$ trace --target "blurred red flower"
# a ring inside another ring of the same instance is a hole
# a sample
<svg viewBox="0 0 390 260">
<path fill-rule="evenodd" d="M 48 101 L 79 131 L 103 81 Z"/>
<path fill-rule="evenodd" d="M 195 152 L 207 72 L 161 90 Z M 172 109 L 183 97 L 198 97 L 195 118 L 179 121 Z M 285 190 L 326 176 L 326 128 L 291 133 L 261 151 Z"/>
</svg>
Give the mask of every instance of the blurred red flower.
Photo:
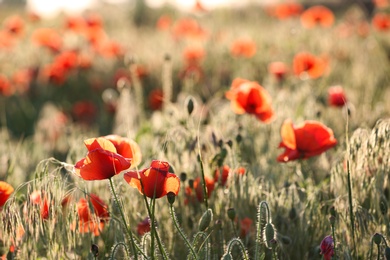
<svg viewBox="0 0 390 260">
<path fill-rule="evenodd" d="M 154 89 L 149 93 L 148 100 L 149 107 L 153 110 L 159 110 L 162 108 L 163 104 L 163 98 L 164 100 L 163 91 L 160 89 Z"/>
<path fill-rule="evenodd" d="M 75 121 L 84 124 L 89 125 L 93 123 L 94 122 L 98 112 L 98 110 L 96 106 L 93 102 L 89 101 L 78 101 L 73 105 L 72 110 L 72 114 Z"/>
<path fill-rule="evenodd" d="M 140 147 L 139 146 L 136 142 L 131 139 L 124 137 L 123 137 L 116 135 L 108 135 L 103 137 L 113 143 L 117 151 L 117 153 L 129 160 L 131 160 L 131 167 L 135 167 L 139 165 L 142 160 L 142 156 Z"/>
<path fill-rule="evenodd" d="M 193 180 L 193 187 L 186 187 L 185 194 L 186 197 L 185 202 L 186 205 L 190 203 L 194 203 L 197 201 L 202 203 L 204 199 L 204 195 L 203 188 L 200 177 L 197 177 L 197 178 Z M 210 177 L 205 176 L 205 180 L 207 191 L 207 195 L 209 199 L 215 187 L 215 182 L 213 178 L 208 178 Z M 194 190 L 195 194 L 192 194 Z"/>
<path fill-rule="evenodd" d="M 84 33 L 86 29 L 87 25 L 86 21 L 83 17 L 79 16 L 73 16 L 69 17 L 66 17 L 65 20 L 65 29 L 72 31 L 76 33 Z"/>
<path fill-rule="evenodd" d="M 310 53 L 306 52 L 300 52 L 294 56 L 293 63 L 293 71 L 296 76 L 303 78 L 305 78 L 306 75 L 311 78 L 315 79 L 321 76 L 325 73 L 328 66 L 328 63 L 326 59 L 321 57 L 317 57 Z"/>
<path fill-rule="evenodd" d="M 62 47 L 62 38 L 58 32 L 53 29 L 49 28 L 38 28 L 33 32 L 31 36 L 31 40 L 33 43 L 43 47 L 49 48 L 51 50 L 55 52 L 59 52 Z"/>
<path fill-rule="evenodd" d="M 8 17 L 7 17 L 3 23 L 3 26 L 4 30 L 11 34 L 15 36 L 19 36 L 23 33 L 24 27 L 24 22 L 20 16 L 18 15 L 13 15 Z"/>
<path fill-rule="evenodd" d="M 253 220 L 247 217 L 244 217 L 240 222 L 240 237 L 243 238 L 248 237 L 246 236 L 250 235 L 252 228 Z"/>
<path fill-rule="evenodd" d="M 114 58 L 123 55 L 124 51 L 123 47 L 119 42 L 112 40 L 106 39 L 108 40 L 100 41 L 94 45 L 95 49 L 102 57 L 109 58 Z"/>
<path fill-rule="evenodd" d="M 229 176 L 231 170 L 229 166 L 225 165 L 221 167 L 216 169 L 214 173 L 214 180 L 216 183 L 220 183 L 223 186 L 225 186 Z"/>
<path fill-rule="evenodd" d="M 172 20 L 170 16 L 166 15 L 162 15 L 158 20 L 156 24 L 157 29 L 163 31 L 168 30 L 170 27 L 172 23 Z"/>
<path fill-rule="evenodd" d="M 189 46 L 191 47 L 187 47 L 183 52 L 183 57 L 185 61 L 188 65 L 194 65 L 199 64 L 201 60 L 205 57 L 205 52 L 203 48 L 201 47 L 193 46 Z"/>
<path fill-rule="evenodd" d="M 320 245 L 321 254 L 322 254 L 324 259 L 327 260 L 331 260 L 333 255 L 334 255 L 334 242 L 332 236 L 328 235 L 330 236 L 326 236 L 322 241 Z"/>
<path fill-rule="evenodd" d="M 81 234 L 93 232 L 94 236 L 98 236 L 101 230 L 103 230 L 105 222 L 109 219 L 108 207 L 98 196 L 91 194 L 90 202 L 92 203 L 92 207 L 94 210 L 94 214 L 91 213 L 88 200 L 84 198 L 80 199 L 76 206 L 79 219 L 78 226 L 78 230 Z M 74 231 L 76 228 L 76 222 L 72 223 L 70 228 Z M 98 208 L 95 207 L 98 206 Z"/>
<path fill-rule="evenodd" d="M 318 5 L 317 6 L 313 6 L 304 11 L 301 15 L 301 23 L 303 27 L 308 28 L 312 28 L 318 26 L 326 27 L 330 27 L 333 25 L 335 18 L 333 12 L 328 8 L 324 6 Z"/>
<path fill-rule="evenodd" d="M 336 145 L 337 141 L 334 137 L 332 130 L 321 123 L 314 121 L 305 121 L 301 126 L 295 127 L 290 119 L 286 119 L 281 128 L 281 133 L 282 141 L 279 145 L 279 148 L 285 148 L 285 152 L 277 157 L 277 161 L 282 162 L 286 162 L 299 159 L 306 159 L 320 154 Z"/>
<path fill-rule="evenodd" d="M 43 220 L 47 220 L 49 217 L 49 205 L 48 200 L 46 195 L 43 195 L 43 200 L 42 197 L 42 192 L 38 190 L 34 190 L 30 195 L 30 200 L 33 205 L 38 205 L 40 209 L 40 213 L 41 217 Z"/>
<path fill-rule="evenodd" d="M 269 73 L 273 75 L 276 79 L 280 81 L 284 79 L 289 70 L 288 66 L 283 62 L 272 62 L 268 65 L 268 69 Z"/>
<path fill-rule="evenodd" d="M 6 202 L 10 196 L 14 191 L 14 189 L 11 185 L 6 182 L 2 181 L 0 181 L 0 208 L 3 207 Z"/>
<path fill-rule="evenodd" d="M 386 7 L 390 6 L 390 4 L 389 0 L 372 0 L 372 1 L 377 8 L 386 8 Z"/>
<path fill-rule="evenodd" d="M 333 86 L 328 89 L 328 104 L 332 106 L 340 107 L 344 106 L 347 102 L 347 99 L 344 91 L 342 87 L 340 86 Z"/>
<path fill-rule="evenodd" d="M 99 197 L 95 194 L 90 193 L 90 200 L 92 204 L 94 211 L 95 215 L 99 218 L 101 222 L 107 221 L 109 218 L 110 217 L 108 205 Z"/>
<path fill-rule="evenodd" d="M 232 82 L 231 90 L 227 91 L 225 95 L 227 99 L 231 100 L 231 106 L 233 111 L 238 114 L 242 114 L 246 113 L 255 115 L 257 119 L 261 120 L 263 122 L 267 123 L 271 121 L 274 115 L 271 105 L 271 98 L 268 93 L 261 85 L 256 82 L 252 82 L 245 79 L 237 78 Z"/>
<path fill-rule="evenodd" d="M 376 13 L 372 19 L 372 23 L 373 27 L 379 31 L 388 31 L 390 28 L 390 14 L 386 13 Z"/>
<path fill-rule="evenodd" d="M 197 21 L 191 18 L 183 18 L 176 21 L 173 26 L 172 31 L 173 36 L 175 39 L 188 38 L 202 39 L 206 38 L 207 34 L 207 33 L 200 25 Z"/>
<path fill-rule="evenodd" d="M 14 46 L 16 42 L 15 39 L 9 32 L 3 30 L 1 31 L 0 32 L 0 49 L 10 50 Z"/>
<path fill-rule="evenodd" d="M 149 168 L 144 169 L 140 171 L 129 171 L 124 174 L 124 179 L 133 187 L 137 188 L 141 194 L 146 194 L 144 195 L 150 198 L 160 198 L 166 195 L 170 192 L 172 192 L 176 195 L 178 194 L 180 186 L 180 179 L 174 174 L 169 172 L 170 167 L 168 162 L 156 160 L 153 160 Z"/>
<path fill-rule="evenodd" d="M 249 58 L 253 57 L 256 53 L 256 44 L 253 40 L 247 39 L 239 39 L 232 43 L 230 50 L 232 56 Z"/>
<path fill-rule="evenodd" d="M 32 81 L 35 76 L 35 73 L 33 69 L 20 69 L 13 74 L 11 80 L 14 86 L 16 91 L 21 94 L 25 93 L 29 90 L 31 81 Z"/>
<path fill-rule="evenodd" d="M 77 175 L 85 180 L 98 180 L 109 179 L 123 171 L 128 169 L 131 165 L 130 159 L 127 159 L 118 153 L 113 143 L 105 138 L 100 137 L 98 138 L 93 138 L 85 140 L 84 143 L 88 150 L 87 156 L 79 161 L 75 165 L 75 172 Z"/>
<path fill-rule="evenodd" d="M 14 93 L 13 88 L 11 88 L 11 85 L 9 81 L 5 76 L 1 75 L 0 76 L 0 95 L 5 96 L 10 96 Z"/>
<path fill-rule="evenodd" d="M 303 7 L 301 4 L 292 2 L 282 2 L 284 3 L 280 3 L 270 6 L 269 5 L 266 9 L 268 13 L 270 15 L 282 20 L 285 19 L 296 16 L 300 15 L 303 9 Z"/>
<path fill-rule="evenodd" d="M 137 225 L 137 233 L 139 236 L 143 236 L 145 233 L 150 232 L 151 229 L 149 221 L 149 218 L 148 217 L 146 218 L 142 221 L 140 221 Z"/>
</svg>

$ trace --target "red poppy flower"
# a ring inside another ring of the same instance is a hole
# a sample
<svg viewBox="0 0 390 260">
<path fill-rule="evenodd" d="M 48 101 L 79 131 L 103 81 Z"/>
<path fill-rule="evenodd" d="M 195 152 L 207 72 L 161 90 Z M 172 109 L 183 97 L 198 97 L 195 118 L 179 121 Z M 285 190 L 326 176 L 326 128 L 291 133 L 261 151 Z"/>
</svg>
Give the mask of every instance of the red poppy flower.
<svg viewBox="0 0 390 260">
<path fill-rule="evenodd" d="M 159 110 L 162 108 L 163 104 L 164 97 L 163 95 L 163 91 L 160 89 L 154 89 L 149 93 L 148 100 L 149 107 L 153 110 Z"/>
<path fill-rule="evenodd" d="M 373 27 L 379 31 L 386 31 L 390 29 L 390 14 L 384 13 L 376 13 L 372 19 L 372 23 Z"/>
<path fill-rule="evenodd" d="M 137 143 L 131 139 L 123 137 L 116 135 L 108 135 L 103 137 L 113 143 L 117 151 L 117 153 L 129 160 L 131 160 L 131 166 L 134 167 L 138 166 L 142 159 L 141 149 Z"/>
<path fill-rule="evenodd" d="M 306 75 L 311 78 L 315 79 L 323 75 L 325 72 L 327 68 L 327 62 L 325 58 L 317 57 L 307 52 L 300 52 L 294 56 L 293 63 L 293 71 L 296 76 L 304 78 Z"/>
<path fill-rule="evenodd" d="M 253 220 L 247 217 L 244 217 L 240 222 L 240 237 L 243 238 L 244 238 L 251 234 L 250 233 L 252 229 Z"/>
<path fill-rule="evenodd" d="M 84 18 L 80 16 L 75 16 L 71 17 L 67 17 L 65 21 L 65 28 L 68 30 L 70 30 L 77 33 L 81 33 L 85 32 L 87 24 Z"/>
<path fill-rule="evenodd" d="M 35 75 L 34 71 L 31 69 L 20 69 L 13 74 L 11 80 L 15 87 L 17 92 L 21 94 L 22 94 L 28 91 L 30 87 L 30 84 L 33 79 Z"/>
<path fill-rule="evenodd" d="M 55 52 L 57 52 L 61 49 L 62 45 L 62 39 L 59 33 L 56 31 L 52 29 L 48 28 L 37 28 L 32 34 L 31 38 L 32 42 L 40 46 L 46 47 Z"/>
<path fill-rule="evenodd" d="M 386 7 L 390 6 L 390 4 L 389 0 L 372 0 L 372 1 L 377 8 L 386 8 Z"/>
<path fill-rule="evenodd" d="M 143 236 L 145 233 L 150 232 L 151 229 L 149 221 L 149 218 L 148 217 L 146 218 L 142 221 L 140 221 L 137 225 L 137 233 L 139 236 Z"/>
<path fill-rule="evenodd" d="M 84 124 L 89 125 L 93 123 L 94 122 L 98 112 L 95 104 L 89 101 L 79 101 L 74 104 L 72 108 L 72 114 L 75 121 Z"/>
<path fill-rule="evenodd" d="M 319 5 L 317 6 L 313 6 L 304 11 L 301 15 L 301 24 L 306 28 L 312 28 L 318 25 L 319 26 L 326 27 L 330 27 L 333 25 L 335 18 L 333 13 L 331 10 L 324 6 Z"/>
<path fill-rule="evenodd" d="M 334 255 L 334 242 L 332 236 L 328 235 L 330 236 L 326 236 L 322 241 L 320 245 L 321 254 L 322 254 L 325 260 L 331 260 L 333 255 Z"/>
<path fill-rule="evenodd" d="M 5 96 L 10 96 L 14 93 L 13 88 L 11 88 L 11 85 L 9 81 L 5 76 L 1 75 L 0 76 L 0 95 Z"/>
<path fill-rule="evenodd" d="M 188 186 L 186 187 L 185 194 L 186 198 L 184 203 L 187 205 L 187 204 L 191 203 L 195 203 L 196 201 L 201 202 L 203 202 L 204 198 L 203 186 L 202 185 L 200 176 L 193 180 L 193 186 L 192 188 Z M 207 190 L 207 195 L 209 199 L 215 187 L 215 182 L 213 178 L 210 178 L 206 176 L 205 177 L 206 186 Z M 196 193 L 194 195 L 193 191 L 194 192 Z"/>
<path fill-rule="evenodd" d="M 273 62 L 268 65 L 268 69 L 269 73 L 273 75 L 276 79 L 280 81 L 284 79 L 289 70 L 286 64 L 282 62 Z"/>
<path fill-rule="evenodd" d="M 299 15 L 302 11 L 304 7 L 300 4 L 292 2 L 287 2 L 285 3 L 279 3 L 275 5 L 268 8 L 267 9 L 267 10 L 270 15 L 282 20 L 285 19 Z"/>
<path fill-rule="evenodd" d="M 166 195 L 167 193 L 172 192 L 176 195 L 178 194 L 180 186 L 180 179 L 174 174 L 169 172 L 169 163 L 164 161 L 153 160 L 149 168 L 144 169 L 138 172 L 136 171 L 129 171 L 124 174 L 124 179 L 133 187 L 137 188 L 141 194 L 146 194 L 144 195 L 150 198 L 160 198 Z"/>
<path fill-rule="evenodd" d="M 24 22 L 20 16 L 16 15 L 13 15 L 7 18 L 6 19 L 3 24 L 4 29 L 11 34 L 16 36 L 20 36 L 23 32 L 24 28 Z"/>
<path fill-rule="evenodd" d="M 342 87 L 340 86 L 333 86 L 328 89 L 328 101 L 329 105 L 333 106 L 340 107 L 344 106 L 347 102 L 346 96 L 344 91 Z"/>
<path fill-rule="evenodd" d="M 314 121 L 305 121 L 303 125 L 296 127 L 293 125 L 291 120 L 287 119 L 282 125 L 281 130 L 282 141 L 279 146 L 279 148 L 285 148 L 284 153 L 278 156 L 277 159 L 280 162 L 287 162 L 292 160 L 301 159 L 306 159 L 310 157 L 318 155 L 331 148 L 337 144 L 337 141 L 334 137 L 332 130 L 321 123 Z"/>
<path fill-rule="evenodd" d="M 81 198 L 77 204 L 76 206 L 79 219 L 78 228 L 79 232 L 82 234 L 91 232 L 95 235 L 93 236 L 97 236 L 99 235 L 101 230 L 103 230 L 104 226 L 104 221 L 98 221 L 95 214 L 94 216 L 91 212 L 88 201 L 84 198 Z M 76 224 L 75 222 L 71 224 L 71 230 L 75 230 L 76 228 Z M 94 207 L 95 212 L 96 214 L 96 210 Z"/>
<path fill-rule="evenodd" d="M 240 57 L 250 58 L 254 56 L 256 53 L 256 43 L 253 41 L 249 39 L 237 39 L 231 46 L 230 51 L 233 56 Z"/>
<path fill-rule="evenodd" d="M 166 15 L 162 15 L 158 20 L 156 24 L 157 29 L 160 30 L 165 31 L 163 30 L 168 30 L 170 27 L 172 23 L 172 20 L 170 16 Z"/>
<path fill-rule="evenodd" d="M 41 191 L 37 190 L 35 191 L 33 191 L 30 195 L 30 200 L 33 205 L 38 205 L 40 208 L 40 213 L 41 217 L 43 220 L 47 220 L 49 217 L 49 204 L 46 195 L 43 196 L 43 200 L 42 198 Z"/>
<path fill-rule="evenodd" d="M 109 58 L 113 58 L 118 57 L 124 53 L 124 51 L 123 47 L 119 42 L 112 40 L 104 40 L 106 41 L 101 41 L 98 43 L 94 45 L 95 49 L 102 57 Z"/>
<path fill-rule="evenodd" d="M 14 188 L 9 184 L 3 181 L 0 181 L 0 208 L 3 207 L 6 202 L 12 193 L 14 192 Z"/>
<path fill-rule="evenodd" d="M 15 37 L 12 36 L 9 32 L 5 31 L 0 31 L 0 49 L 5 49 L 10 50 L 15 45 L 16 41 L 15 42 Z"/>
<path fill-rule="evenodd" d="M 231 171 L 230 167 L 226 165 L 222 166 L 224 167 L 218 168 L 216 169 L 214 173 L 214 181 L 221 184 L 223 186 L 225 186 L 228 179 L 229 175 Z"/>
<path fill-rule="evenodd" d="M 187 64 L 190 65 L 199 64 L 202 59 L 204 58 L 205 54 L 205 52 L 203 48 L 202 47 L 190 46 L 191 47 L 187 47 L 183 52 L 183 57 Z"/>
<path fill-rule="evenodd" d="M 100 138 L 93 138 L 85 140 L 84 142 L 88 150 L 87 156 L 76 163 L 75 168 L 76 174 L 85 180 L 100 180 L 112 178 L 114 176 L 127 169 L 131 166 L 130 160 L 118 154 L 114 144 L 110 141 L 104 138 L 98 137 Z"/>
<path fill-rule="evenodd" d="M 197 21 L 191 18 L 182 18 L 175 22 L 173 26 L 172 31 L 173 36 L 175 39 L 188 38 L 203 39 L 207 36 L 207 32 L 203 29 Z"/>
<path fill-rule="evenodd" d="M 260 121 L 267 123 L 271 121 L 274 115 L 271 105 L 271 98 L 264 88 L 256 82 L 253 82 L 243 79 L 238 78 L 233 81 L 231 88 L 225 95 L 227 99 L 231 100 L 231 106 L 234 112 L 238 114 L 242 114 L 246 113 L 255 115 Z"/>
</svg>

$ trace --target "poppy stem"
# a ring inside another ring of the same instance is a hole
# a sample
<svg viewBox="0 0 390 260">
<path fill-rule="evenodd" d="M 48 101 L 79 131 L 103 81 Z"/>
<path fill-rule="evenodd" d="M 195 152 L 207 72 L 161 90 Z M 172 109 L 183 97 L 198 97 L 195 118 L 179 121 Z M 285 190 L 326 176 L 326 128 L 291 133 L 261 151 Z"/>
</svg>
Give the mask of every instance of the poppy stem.
<svg viewBox="0 0 390 260">
<path fill-rule="evenodd" d="M 246 249 L 241 239 L 237 238 L 234 238 L 228 243 L 227 248 L 227 254 L 230 254 L 232 250 L 235 245 L 238 245 L 242 254 L 242 259 L 247 260 L 249 260 L 249 258 L 247 254 Z"/>
<path fill-rule="evenodd" d="M 130 239 L 131 245 L 134 255 L 134 259 L 138 259 L 138 250 L 142 253 L 145 258 L 147 256 L 139 249 L 134 240 L 133 235 L 131 231 L 128 227 L 124 213 L 118 198 L 116 192 L 115 193 L 115 188 L 112 181 L 112 178 L 109 178 L 110 187 L 115 200 L 115 202 L 119 209 L 122 219 L 124 225 L 129 239 Z"/>
<path fill-rule="evenodd" d="M 171 203 L 170 205 L 170 211 L 171 217 L 175 226 L 175 227 L 178 231 L 180 235 L 184 241 L 186 245 L 190 251 L 192 255 L 194 260 L 198 260 L 197 255 L 193 247 L 184 233 L 179 225 L 174 209 Z"/>
<path fill-rule="evenodd" d="M 204 171 L 204 167 L 200 152 L 199 151 L 198 160 L 200 164 L 202 177 L 202 185 L 204 198 L 203 199 L 205 203 L 206 208 L 209 208 L 208 203 L 208 193 L 206 185 L 205 175 Z"/>
</svg>

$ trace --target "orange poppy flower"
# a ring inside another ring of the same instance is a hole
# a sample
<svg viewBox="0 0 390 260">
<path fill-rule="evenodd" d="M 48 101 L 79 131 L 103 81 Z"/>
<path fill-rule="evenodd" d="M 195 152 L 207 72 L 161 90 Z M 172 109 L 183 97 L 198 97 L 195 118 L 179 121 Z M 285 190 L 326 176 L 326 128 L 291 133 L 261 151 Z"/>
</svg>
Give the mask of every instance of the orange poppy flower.
<svg viewBox="0 0 390 260">
<path fill-rule="evenodd" d="M 88 200 L 84 198 L 81 198 L 77 204 L 76 206 L 79 219 L 78 228 L 78 229 L 81 234 L 93 232 L 94 236 L 98 236 L 99 235 L 101 230 L 103 230 L 104 226 L 104 221 L 98 221 L 98 219 L 91 213 L 89 205 Z M 75 222 L 71 224 L 70 229 L 74 231 L 76 229 L 76 225 Z M 94 209 L 96 213 L 96 209 L 94 208 Z"/>
<path fill-rule="evenodd" d="M 240 222 L 240 237 L 243 238 L 248 237 L 246 236 L 250 235 L 252 228 L 253 220 L 247 217 L 244 217 Z"/>
<path fill-rule="evenodd" d="M 1 31 L 0 32 L 0 49 L 8 49 L 6 50 L 12 49 L 12 48 L 15 44 L 16 43 L 15 38 L 8 32 L 3 30 Z"/>
<path fill-rule="evenodd" d="M 85 140 L 84 142 L 88 150 L 87 156 L 76 163 L 75 168 L 75 172 L 77 175 L 85 180 L 100 180 L 112 178 L 114 176 L 127 169 L 131 166 L 130 159 L 127 159 L 117 153 L 117 151 L 113 143 L 107 139 L 101 137 L 97 138 L 93 138 Z"/>
<path fill-rule="evenodd" d="M 13 88 L 11 88 L 11 85 L 9 81 L 5 76 L 1 75 L 0 76 L 0 95 L 5 96 L 10 96 L 14 93 Z"/>
<path fill-rule="evenodd" d="M 256 53 L 256 43 L 253 41 L 249 39 L 239 39 L 232 43 L 230 50 L 231 54 L 236 57 L 242 57 L 249 58 L 253 57 Z"/>
<path fill-rule="evenodd" d="M 191 18 L 182 18 L 175 22 L 176 23 L 173 25 L 172 32 L 174 39 L 189 38 L 204 39 L 207 35 L 207 33 L 200 25 L 197 21 Z"/>
<path fill-rule="evenodd" d="M 333 12 L 325 6 L 317 5 L 318 6 L 313 6 L 304 11 L 301 15 L 301 23 L 303 27 L 308 28 L 312 28 L 318 26 L 326 27 L 330 27 L 333 25 L 335 18 Z"/>
<path fill-rule="evenodd" d="M 16 89 L 18 93 L 22 94 L 28 91 L 30 87 L 30 84 L 33 79 L 35 75 L 34 71 L 31 69 L 20 69 L 13 74 L 11 80 Z"/>
<path fill-rule="evenodd" d="M 108 220 L 110 215 L 109 213 L 109 209 L 107 205 L 101 198 L 96 195 L 91 193 L 90 196 L 90 200 L 92 204 L 94 211 L 95 215 L 99 218 L 101 222 L 107 221 Z"/>
<path fill-rule="evenodd" d="M 282 20 L 285 19 L 296 16 L 300 15 L 304 7 L 300 4 L 292 2 L 287 2 L 285 3 L 280 3 L 267 8 L 267 10 L 270 15 Z"/>
<path fill-rule="evenodd" d="M 81 33 L 85 32 L 87 24 L 84 18 L 80 16 L 74 16 L 72 17 L 67 17 L 65 21 L 65 27 L 66 29 L 77 33 Z"/>
<path fill-rule="evenodd" d="M 129 160 L 131 160 L 131 167 L 135 167 L 139 165 L 142 160 L 142 156 L 140 147 L 139 146 L 136 142 L 131 139 L 123 137 L 116 135 L 108 135 L 103 137 L 113 143 L 117 151 L 117 153 Z"/>
<path fill-rule="evenodd" d="M 295 75 L 299 77 L 304 78 L 307 76 L 314 79 L 318 78 L 324 74 L 328 66 L 327 60 L 325 58 L 317 57 L 310 53 L 306 52 L 300 52 L 294 56 L 293 63 L 293 71 Z"/>
<path fill-rule="evenodd" d="M 372 23 L 373 27 L 379 31 L 386 31 L 390 29 L 390 14 L 384 13 L 376 13 L 372 19 Z"/>
<path fill-rule="evenodd" d="M 202 47 L 198 47 L 190 46 L 191 47 L 187 47 L 183 52 L 183 57 L 186 62 L 188 65 L 192 65 L 199 64 L 201 60 L 205 57 L 205 52 L 203 48 Z"/>
<path fill-rule="evenodd" d="M 268 65 L 268 69 L 269 73 L 273 75 L 276 79 L 280 81 L 284 79 L 289 70 L 286 64 L 282 62 L 273 62 Z"/>
<path fill-rule="evenodd" d="M 204 198 L 203 188 L 200 177 L 197 177 L 193 182 L 193 186 L 192 188 L 188 186 L 187 186 L 185 190 L 185 194 L 186 198 L 184 202 L 186 205 L 190 203 L 201 202 L 203 202 Z M 210 178 L 206 176 L 205 177 L 206 186 L 207 190 L 207 195 L 209 199 L 212 193 L 215 188 L 215 182 L 213 178 Z M 195 194 L 192 194 L 194 190 Z"/>
<path fill-rule="evenodd" d="M 33 205 L 38 205 L 40 208 L 40 213 L 41 217 L 43 220 L 47 220 L 49 217 L 49 204 L 46 196 L 42 199 L 41 191 L 37 190 L 34 190 L 30 195 L 30 200 Z"/>
<path fill-rule="evenodd" d="M 146 194 L 144 195 L 150 198 L 160 198 L 166 195 L 170 192 L 172 192 L 176 195 L 178 194 L 180 186 L 180 179 L 174 174 L 169 172 L 169 163 L 164 161 L 153 160 L 149 168 L 144 169 L 138 172 L 136 171 L 129 171 L 124 174 L 124 179 L 133 187 L 137 188 L 141 194 Z"/>
<path fill-rule="evenodd" d="M 372 0 L 372 1 L 377 8 L 386 8 L 386 7 L 390 6 L 390 4 L 389 0 Z"/>
<path fill-rule="evenodd" d="M 59 33 L 53 29 L 49 28 L 37 28 L 32 34 L 31 38 L 32 42 L 40 46 L 49 48 L 51 50 L 55 52 L 57 52 L 61 49 L 62 45 L 62 39 Z"/>
<path fill-rule="evenodd" d="M 16 15 L 13 15 L 7 18 L 6 19 L 3 24 L 4 29 L 11 34 L 16 36 L 20 36 L 23 32 L 24 28 L 24 22 L 20 16 Z"/>
<path fill-rule="evenodd" d="M 95 49 L 102 57 L 109 58 L 113 58 L 118 57 L 124 53 L 124 51 L 123 47 L 119 42 L 112 40 L 104 40 L 106 41 L 102 41 L 94 45 Z"/>
<path fill-rule="evenodd" d="M 318 155 L 331 148 L 337 144 L 337 141 L 334 137 L 332 130 L 321 123 L 314 121 L 305 121 L 303 125 L 295 127 L 290 119 L 286 119 L 281 128 L 282 141 L 279 145 L 279 148 L 285 148 L 285 152 L 277 157 L 277 161 L 282 162 L 287 162 L 292 160 L 303 159 Z"/>
<path fill-rule="evenodd" d="M 163 31 L 168 30 L 170 27 L 172 23 L 172 20 L 170 16 L 166 15 L 162 15 L 158 20 L 156 24 L 157 29 Z"/>
<path fill-rule="evenodd" d="M 332 106 L 341 107 L 343 107 L 347 102 L 346 96 L 344 91 L 342 87 L 340 86 L 333 86 L 328 89 L 328 104 Z"/>
<path fill-rule="evenodd" d="M 137 233 L 139 236 L 143 236 L 145 233 L 150 232 L 151 229 L 149 221 L 149 218 L 148 217 L 146 218 L 142 221 L 140 221 L 137 225 Z"/>
<path fill-rule="evenodd" d="M 148 99 L 149 107 L 153 110 L 159 110 L 162 108 L 163 104 L 164 97 L 163 95 L 163 91 L 160 89 L 153 89 L 149 94 Z"/>
<path fill-rule="evenodd" d="M 6 182 L 2 181 L 0 181 L 0 208 L 3 207 L 6 202 L 10 196 L 14 191 L 14 189 L 11 185 Z"/>
<path fill-rule="evenodd" d="M 225 165 L 220 168 L 217 168 L 214 173 L 214 181 L 221 184 L 223 186 L 225 186 L 228 179 L 229 175 L 231 171 L 230 167 L 226 165 Z"/>
<path fill-rule="evenodd" d="M 256 82 L 253 82 L 243 79 L 238 78 L 233 81 L 231 88 L 225 95 L 227 99 L 231 100 L 231 106 L 233 111 L 237 114 L 242 114 L 246 113 L 255 115 L 260 121 L 267 123 L 273 119 L 274 113 L 271 106 L 271 98 L 266 90 L 260 85 Z"/>
<path fill-rule="evenodd" d="M 56 64 L 56 66 L 61 67 L 63 70 L 68 71 L 77 67 L 78 67 L 79 59 L 79 58 L 78 54 L 74 51 L 64 51 L 56 55 L 53 62 L 54 63 Z"/>
</svg>

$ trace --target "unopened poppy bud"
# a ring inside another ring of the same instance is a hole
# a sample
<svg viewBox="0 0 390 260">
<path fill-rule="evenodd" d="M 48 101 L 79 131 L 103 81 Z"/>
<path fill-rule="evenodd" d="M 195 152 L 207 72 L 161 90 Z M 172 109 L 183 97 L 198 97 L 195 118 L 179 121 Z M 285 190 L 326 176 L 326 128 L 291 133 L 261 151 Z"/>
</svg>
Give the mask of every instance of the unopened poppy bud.
<svg viewBox="0 0 390 260">
<path fill-rule="evenodd" d="M 183 182 L 185 182 L 187 178 L 187 174 L 184 172 L 183 171 L 180 175 L 180 180 Z"/>
<path fill-rule="evenodd" d="M 232 148 L 233 144 L 232 140 L 229 140 L 225 143 L 231 148 Z"/>
<path fill-rule="evenodd" d="M 334 206 L 332 206 L 329 210 L 330 215 L 336 217 L 336 211 Z"/>
<path fill-rule="evenodd" d="M 187 100 L 186 105 L 188 114 L 191 115 L 194 109 L 194 101 L 192 97 L 191 96 L 187 98 Z"/>
<path fill-rule="evenodd" d="M 330 216 L 329 219 L 331 225 L 333 226 L 335 223 L 336 218 L 334 216 Z"/>
<path fill-rule="evenodd" d="M 297 211 L 296 211 L 295 207 L 292 207 L 289 212 L 289 218 L 292 220 L 296 219 L 297 215 Z"/>
<path fill-rule="evenodd" d="M 270 248 L 272 247 L 272 241 L 275 240 L 275 230 L 272 224 L 271 223 L 267 223 L 265 229 L 265 235 L 267 247 Z"/>
<path fill-rule="evenodd" d="M 91 250 L 92 254 L 95 258 L 98 256 L 99 256 L 99 248 L 96 244 L 92 244 L 91 246 Z"/>
<path fill-rule="evenodd" d="M 168 202 L 169 202 L 172 206 L 175 201 L 175 199 L 176 195 L 172 192 L 169 192 L 167 195 Z"/>
<path fill-rule="evenodd" d="M 221 259 L 222 260 L 232 260 L 233 259 L 230 253 L 227 253 L 223 255 Z"/>
<path fill-rule="evenodd" d="M 199 231 L 205 231 L 209 226 L 213 218 L 213 214 L 211 209 L 207 209 L 202 216 L 199 222 Z"/>
<path fill-rule="evenodd" d="M 188 182 L 190 188 L 193 189 L 194 189 L 194 180 L 192 179 L 191 178 Z"/>
<path fill-rule="evenodd" d="M 234 208 L 230 208 L 227 210 L 227 214 L 230 220 L 234 221 L 236 216 L 236 212 Z"/>
<path fill-rule="evenodd" d="M 239 143 L 242 141 L 242 137 L 241 134 L 237 134 L 236 138 L 236 142 Z"/>
<path fill-rule="evenodd" d="M 390 260 L 390 247 L 386 247 L 385 250 L 385 259 Z"/>
<path fill-rule="evenodd" d="M 375 233 L 373 237 L 373 240 L 376 245 L 379 245 L 381 243 L 382 239 L 382 235 L 378 233 Z"/>
</svg>

